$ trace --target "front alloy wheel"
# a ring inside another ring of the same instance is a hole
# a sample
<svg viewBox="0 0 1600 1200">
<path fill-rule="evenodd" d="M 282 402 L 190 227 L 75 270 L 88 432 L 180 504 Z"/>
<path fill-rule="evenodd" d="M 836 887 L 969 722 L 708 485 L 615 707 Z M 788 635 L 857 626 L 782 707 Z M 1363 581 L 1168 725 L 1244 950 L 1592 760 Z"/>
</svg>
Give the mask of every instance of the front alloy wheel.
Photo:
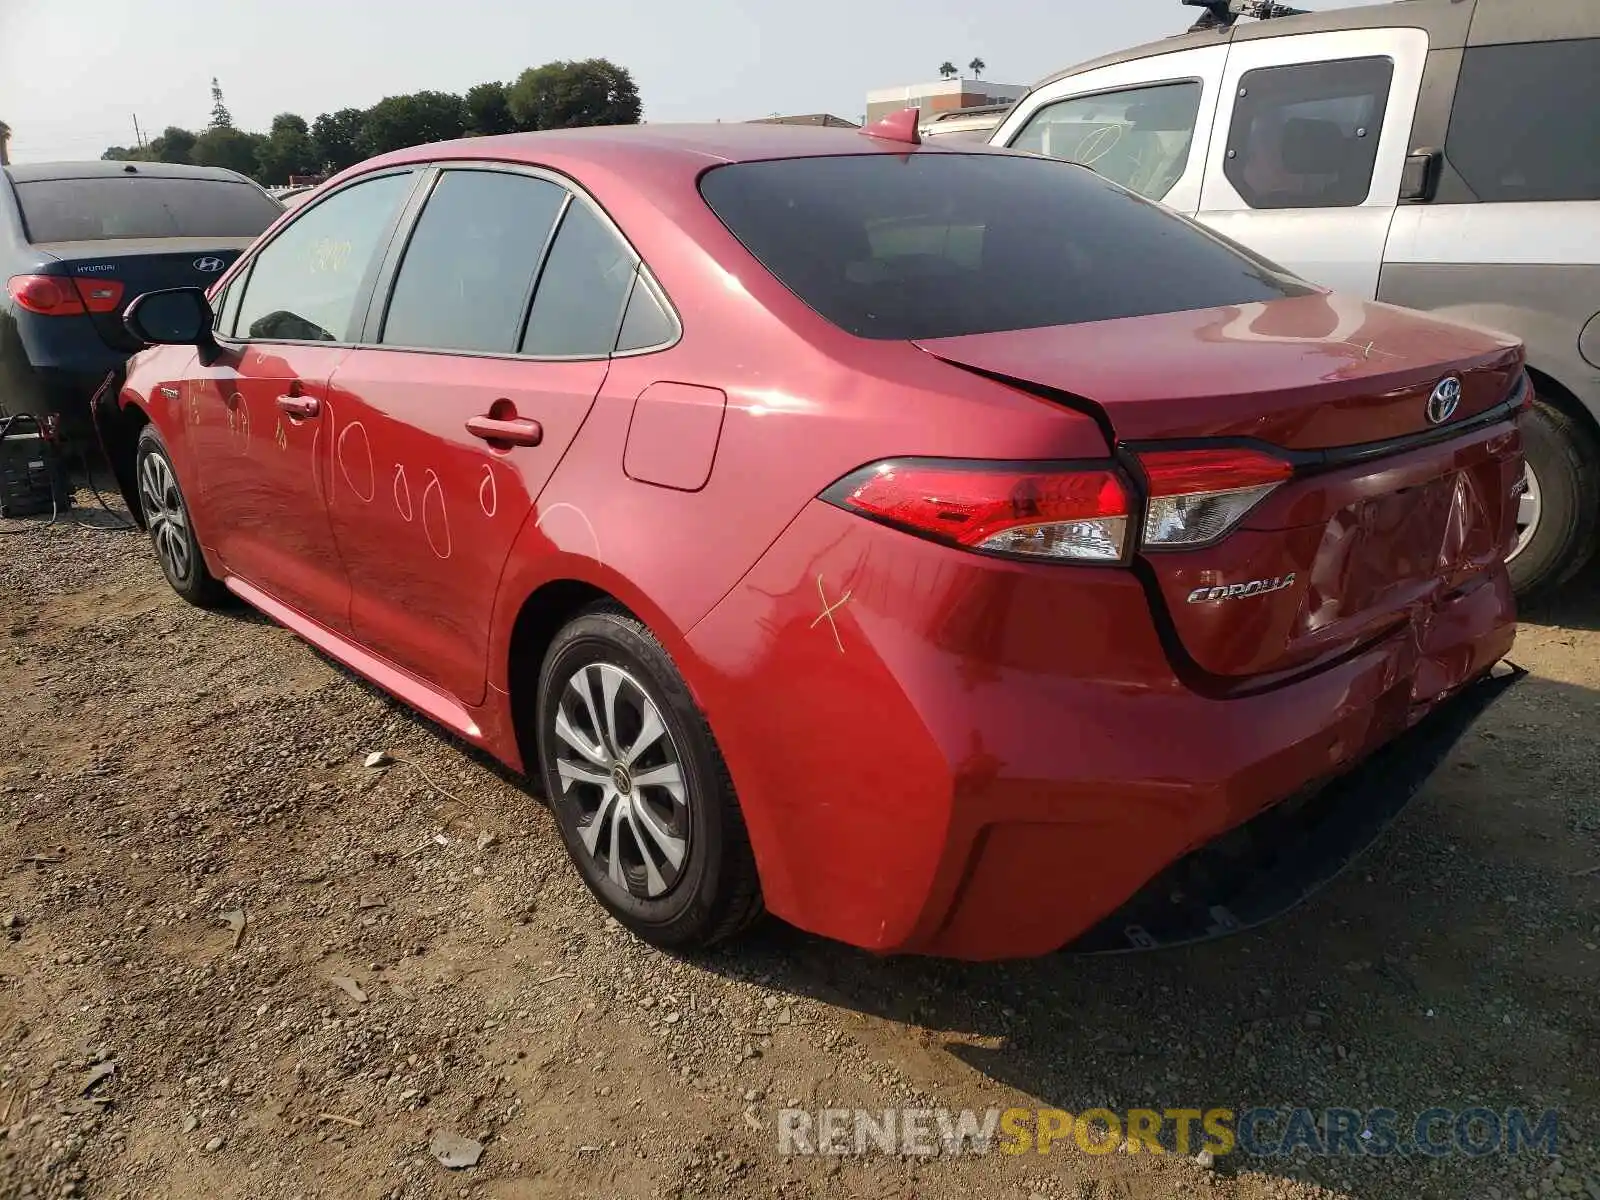
<svg viewBox="0 0 1600 1200">
<path fill-rule="evenodd" d="M 140 509 L 161 569 L 172 589 L 189 602 L 201 607 L 214 607 L 225 599 L 227 592 L 206 566 L 193 526 L 191 515 L 165 443 L 156 427 L 152 423 L 141 430 L 135 449 L 134 471 Z"/>
</svg>

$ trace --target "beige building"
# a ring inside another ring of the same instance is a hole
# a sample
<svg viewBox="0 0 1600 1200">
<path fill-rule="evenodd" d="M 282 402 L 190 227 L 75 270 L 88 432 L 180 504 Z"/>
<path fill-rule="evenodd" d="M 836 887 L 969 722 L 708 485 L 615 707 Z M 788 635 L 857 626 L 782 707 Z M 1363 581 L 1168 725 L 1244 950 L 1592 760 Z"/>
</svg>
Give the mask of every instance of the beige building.
<svg viewBox="0 0 1600 1200">
<path fill-rule="evenodd" d="M 939 114 L 950 110 L 997 104 L 1010 104 L 1029 91 L 1025 85 L 1003 84 L 981 79 L 957 78 L 871 91 L 867 94 L 866 120 L 869 124 L 893 112 L 910 107 L 919 108 L 924 121 L 931 120 Z"/>
</svg>

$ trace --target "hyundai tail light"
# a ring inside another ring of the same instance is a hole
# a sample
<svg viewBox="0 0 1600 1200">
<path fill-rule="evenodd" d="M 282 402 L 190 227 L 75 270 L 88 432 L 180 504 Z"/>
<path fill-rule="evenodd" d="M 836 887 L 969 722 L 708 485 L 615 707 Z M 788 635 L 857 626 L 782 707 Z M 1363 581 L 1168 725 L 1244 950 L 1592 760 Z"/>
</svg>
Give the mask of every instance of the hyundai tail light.
<svg viewBox="0 0 1600 1200">
<path fill-rule="evenodd" d="M 113 313 L 119 310 L 124 292 L 124 285 L 117 281 L 81 277 L 74 280 L 78 293 L 89 313 Z"/>
<path fill-rule="evenodd" d="M 71 278 L 39 275 L 12 276 L 7 283 L 7 292 L 18 306 L 31 313 L 48 316 L 82 315 L 86 310 L 83 299 L 75 289 Z"/>
<path fill-rule="evenodd" d="M 1130 503 L 1122 478 L 1109 466 L 1074 468 L 1043 464 L 1019 464 L 930 459 L 902 459 L 877 462 L 845 477 L 822 494 L 822 499 L 849 511 L 928 538 L 972 550 L 1022 559 L 1107 563 L 1121 562 L 1125 556 Z"/>
<path fill-rule="evenodd" d="M 1149 549 L 1191 549 L 1211 545 L 1229 533 L 1252 509 L 1294 473 L 1292 464 L 1268 454 L 1248 449 L 1215 449 L 1144 451 L 1137 456 L 1149 484 L 1142 544 Z"/>
</svg>

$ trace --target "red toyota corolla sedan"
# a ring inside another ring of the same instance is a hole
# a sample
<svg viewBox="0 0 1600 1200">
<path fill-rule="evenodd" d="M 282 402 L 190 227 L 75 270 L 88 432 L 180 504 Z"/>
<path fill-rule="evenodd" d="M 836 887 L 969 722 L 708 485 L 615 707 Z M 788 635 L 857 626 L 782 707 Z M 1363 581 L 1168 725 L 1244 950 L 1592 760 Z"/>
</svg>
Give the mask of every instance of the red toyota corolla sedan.
<svg viewBox="0 0 1600 1200">
<path fill-rule="evenodd" d="M 1513 644 L 1515 615 L 1505 569 L 1522 469 L 1516 416 L 1529 395 L 1517 342 L 1317 289 L 1076 165 L 974 146 L 926 147 L 895 121 L 870 133 L 755 125 L 601 128 L 426 145 L 353 167 L 271 228 L 213 290 L 151 293 L 129 307 L 128 326 L 150 344 L 97 405 L 102 430 L 173 588 L 202 606 L 233 593 L 469 742 L 540 781 L 576 867 L 601 904 L 648 941 L 682 947 L 726 938 L 766 909 L 803 928 L 872 949 L 980 958 L 1175 943 L 1240 928 L 1285 909 L 1367 845 L 1515 670 L 1492 671 Z"/>
</svg>

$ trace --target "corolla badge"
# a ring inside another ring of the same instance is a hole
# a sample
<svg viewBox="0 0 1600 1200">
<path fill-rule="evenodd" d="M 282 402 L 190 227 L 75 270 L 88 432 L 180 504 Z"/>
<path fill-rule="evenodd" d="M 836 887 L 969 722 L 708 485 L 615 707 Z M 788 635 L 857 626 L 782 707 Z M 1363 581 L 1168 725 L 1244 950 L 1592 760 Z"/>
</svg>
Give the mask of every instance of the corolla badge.
<svg viewBox="0 0 1600 1200">
<path fill-rule="evenodd" d="M 1188 595 L 1186 603 L 1193 604 L 1216 602 L 1265 595 L 1293 587 L 1297 577 L 1294 572 L 1276 578 L 1252 580 L 1248 582 L 1197 588 Z"/>
<path fill-rule="evenodd" d="M 1427 403 L 1426 414 L 1428 421 L 1434 425 L 1440 425 L 1448 421 L 1455 414 L 1462 397 L 1462 384 L 1459 378 L 1452 376 L 1444 379 L 1435 387 Z"/>
<path fill-rule="evenodd" d="M 214 256 L 207 256 L 194 261 L 193 265 L 196 270 L 203 273 L 214 273 L 222 270 L 225 265 L 223 260 Z"/>
</svg>

